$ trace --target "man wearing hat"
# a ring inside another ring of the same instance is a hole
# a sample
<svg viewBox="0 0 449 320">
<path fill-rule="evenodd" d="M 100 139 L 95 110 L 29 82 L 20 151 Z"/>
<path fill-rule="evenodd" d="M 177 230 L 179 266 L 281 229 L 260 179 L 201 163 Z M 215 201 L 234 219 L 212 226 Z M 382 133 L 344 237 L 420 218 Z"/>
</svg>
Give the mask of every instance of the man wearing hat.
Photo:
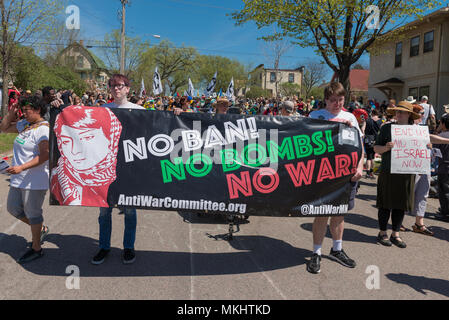
<svg viewBox="0 0 449 320">
<path fill-rule="evenodd" d="M 423 96 L 420 104 L 423 108 L 423 111 L 424 113 L 421 120 L 421 125 L 426 125 L 429 117 L 431 118 L 432 122 L 435 122 L 435 113 L 434 109 L 432 105 L 428 104 L 428 98 L 427 96 Z"/>
<path fill-rule="evenodd" d="M 228 112 L 229 108 L 232 104 L 228 99 L 224 98 L 220 98 L 215 101 L 214 106 L 216 110 L 216 114 L 225 114 Z"/>
<path fill-rule="evenodd" d="M 292 101 L 284 101 L 281 105 L 281 116 L 291 116 L 295 115 L 294 104 Z"/>
</svg>

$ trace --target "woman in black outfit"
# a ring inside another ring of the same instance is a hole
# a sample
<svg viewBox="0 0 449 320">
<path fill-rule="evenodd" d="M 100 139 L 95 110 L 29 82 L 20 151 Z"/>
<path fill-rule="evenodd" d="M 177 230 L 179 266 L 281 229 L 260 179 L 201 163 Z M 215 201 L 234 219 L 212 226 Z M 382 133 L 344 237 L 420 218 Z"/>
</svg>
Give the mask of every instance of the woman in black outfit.
<svg viewBox="0 0 449 320">
<path fill-rule="evenodd" d="M 382 160 L 377 188 L 377 202 L 379 226 L 380 231 L 376 240 L 381 244 L 387 246 L 394 244 L 401 248 L 405 248 L 406 244 L 399 236 L 399 232 L 404 217 L 405 211 L 412 211 L 414 203 L 414 192 L 415 174 L 391 174 L 391 151 L 393 144 L 391 137 L 391 123 L 382 126 L 376 140 L 374 147 L 374 151 L 382 155 Z M 413 124 L 414 120 L 421 117 L 413 111 L 413 105 L 406 101 L 401 101 L 394 107 L 387 110 L 390 114 L 395 113 L 397 121 L 396 125 L 409 125 Z M 389 239 L 387 235 L 387 226 L 391 214 L 392 222 L 392 233 Z"/>
</svg>

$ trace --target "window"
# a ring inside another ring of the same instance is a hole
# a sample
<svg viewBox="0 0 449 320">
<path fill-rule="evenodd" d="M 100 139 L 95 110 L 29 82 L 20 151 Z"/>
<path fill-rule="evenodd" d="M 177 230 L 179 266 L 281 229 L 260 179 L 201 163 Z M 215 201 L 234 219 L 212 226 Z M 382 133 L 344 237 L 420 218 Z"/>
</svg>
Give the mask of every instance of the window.
<svg viewBox="0 0 449 320">
<path fill-rule="evenodd" d="M 77 59 L 77 68 L 83 68 L 84 64 L 84 60 L 82 56 L 78 56 Z"/>
<path fill-rule="evenodd" d="M 401 67 L 402 59 L 402 42 L 396 44 L 395 61 L 395 67 Z"/>
<path fill-rule="evenodd" d="M 288 80 L 289 83 L 294 83 L 295 79 L 295 77 L 294 73 L 289 73 Z"/>
<path fill-rule="evenodd" d="M 424 47 L 423 51 L 424 53 L 433 51 L 434 41 L 434 31 L 431 31 L 424 34 Z"/>
<path fill-rule="evenodd" d="M 429 85 L 424 87 L 420 87 L 419 90 L 419 96 L 415 97 L 420 100 L 423 97 L 421 96 L 425 96 L 429 97 L 430 89 Z"/>
<path fill-rule="evenodd" d="M 419 55 L 419 50 L 420 36 L 415 36 L 417 37 L 412 38 L 410 42 L 410 57 L 416 56 Z"/>
<path fill-rule="evenodd" d="M 66 61 L 65 61 L 67 66 L 74 66 L 75 64 L 75 57 L 73 56 L 66 56 Z"/>
<path fill-rule="evenodd" d="M 276 73 L 274 72 L 270 72 L 270 82 L 276 82 Z"/>
<path fill-rule="evenodd" d="M 418 93 L 418 89 L 417 87 L 415 88 L 409 88 L 409 96 L 413 96 L 414 99 L 416 99 L 418 95 L 419 91 Z"/>
</svg>

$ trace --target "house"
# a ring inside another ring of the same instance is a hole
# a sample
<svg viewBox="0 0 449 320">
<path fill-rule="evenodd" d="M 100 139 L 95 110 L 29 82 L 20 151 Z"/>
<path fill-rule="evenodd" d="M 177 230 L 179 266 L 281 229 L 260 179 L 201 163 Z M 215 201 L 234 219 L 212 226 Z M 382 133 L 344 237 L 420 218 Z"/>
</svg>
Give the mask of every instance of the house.
<svg viewBox="0 0 449 320">
<path fill-rule="evenodd" d="M 368 87 L 369 80 L 370 70 L 360 69 L 352 69 L 349 74 L 350 92 L 350 96 L 356 96 L 357 98 L 362 97 L 365 103 L 368 97 L 369 85 Z M 330 83 L 324 83 L 319 86 L 319 88 L 323 88 L 327 87 Z M 337 74 L 334 73 L 333 77 L 331 81 L 337 80 Z"/>
<path fill-rule="evenodd" d="M 262 88 L 262 89 L 267 90 L 272 97 L 276 97 L 277 94 L 282 96 L 281 88 L 282 84 L 287 83 L 296 84 L 301 88 L 302 84 L 304 68 L 302 67 L 295 69 L 275 69 L 265 68 L 263 63 L 258 66 L 250 73 L 252 81 L 251 80 L 252 84 Z"/>
<path fill-rule="evenodd" d="M 110 78 L 110 74 L 102 60 L 86 48 L 84 47 L 82 39 L 80 42 L 74 42 L 64 49 L 58 54 L 58 60 L 62 65 L 73 66 L 75 72 L 79 74 L 83 80 L 93 87 L 104 87 L 109 79 Z"/>
<path fill-rule="evenodd" d="M 444 7 L 406 25 L 404 30 L 400 31 L 399 35 L 391 38 L 395 40 L 385 40 L 381 43 L 375 42 L 374 51 L 370 53 L 369 97 L 380 101 L 391 99 L 399 101 L 411 96 L 418 100 L 425 96 L 429 96 L 429 101 L 434 107 L 438 117 L 444 113 L 443 105 L 449 103 L 449 7 Z"/>
</svg>

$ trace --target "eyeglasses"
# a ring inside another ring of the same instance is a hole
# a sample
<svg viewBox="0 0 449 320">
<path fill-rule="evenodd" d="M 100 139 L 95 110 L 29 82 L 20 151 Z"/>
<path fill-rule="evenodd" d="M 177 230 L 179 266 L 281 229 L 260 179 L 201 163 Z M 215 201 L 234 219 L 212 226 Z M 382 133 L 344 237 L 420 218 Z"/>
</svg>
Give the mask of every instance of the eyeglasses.
<svg viewBox="0 0 449 320">
<path fill-rule="evenodd" d="M 117 85 L 112 85 L 111 88 L 113 89 L 117 88 L 121 90 L 122 89 L 127 86 L 124 84 L 115 84 Z"/>
</svg>

